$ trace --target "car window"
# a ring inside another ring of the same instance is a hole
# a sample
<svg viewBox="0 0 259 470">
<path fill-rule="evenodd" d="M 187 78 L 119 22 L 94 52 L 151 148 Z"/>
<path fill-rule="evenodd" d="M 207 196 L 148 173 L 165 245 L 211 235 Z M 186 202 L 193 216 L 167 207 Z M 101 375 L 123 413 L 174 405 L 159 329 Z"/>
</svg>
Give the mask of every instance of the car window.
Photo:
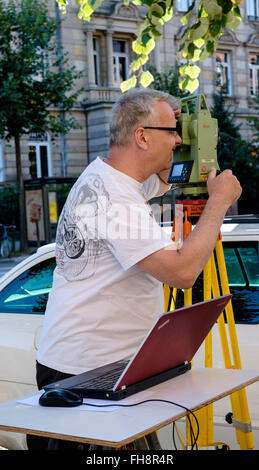
<svg viewBox="0 0 259 470">
<path fill-rule="evenodd" d="M 226 265 L 229 287 L 232 294 L 232 303 L 235 322 L 241 324 L 259 324 L 259 269 L 258 246 L 258 242 L 223 242 L 224 257 Z M 192 303 L 202 302 L 203 298 L 203 273 L 201 273 L 192 289 Z M 184 304 L 184 298 L 183 291 L 178 288 L 176 300 L 174 299 L 176 308 L 181 308 Z M 168 311 L 171 305 L 168 305 Z"/>
<path fill-rule="evenodd" d="M 52 286 L 53 272 L 56 265 L 55 258 L 51 258 L 35 265 L 27 270 L 10 283 L 9 285 L 4 288 L 0 294 L 0 313 L 12 313 L 43 314 L 45 311 L 49 293 Z"/>
<path fill-rule="evenodd" d="M 249 286 L 254 287 L 259 286 L 259 261 L 257 252 L 256 247 L 248 246 L 243 246 L 239 247 L 238 244 L 235 248 L 224 247 L 224 252 L 229 284 L 231 286 Z"/>
<path fill-rule="evenodd" d="M 251 247 L 239 247 L 238 250 L 239 255 L 243 264 L 244 269 L 250 286 L 259 286 L 259 268 L 258 255 L 255 248 Z"/>
<path fill-rule="evenodd" d="M 259 323 L 259 267 L 258 246 L 257 242 L 237 242 L 231 243 L 231 247 L 223 244 L 227 272 L 230 290 L 232 294 L 232 302 L 235 321 L 236 323 L 253 324 Z"/>
<path fill-rule="evenodd" d="M 224 254 L 227 272 L 229 286 L 246 286 L 246 281 L 240 265 L 240 263 L 236 253 L 236 249 L 232 248 L 224 247 Z"/>
</svg>

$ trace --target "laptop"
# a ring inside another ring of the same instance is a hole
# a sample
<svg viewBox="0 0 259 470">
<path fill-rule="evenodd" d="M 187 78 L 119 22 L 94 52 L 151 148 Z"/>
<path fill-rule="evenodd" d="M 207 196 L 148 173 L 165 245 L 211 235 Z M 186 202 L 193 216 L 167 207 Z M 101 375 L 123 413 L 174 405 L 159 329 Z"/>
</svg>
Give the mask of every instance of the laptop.
<svg viewBox="0 0 259 470">
<path fill-rule="evenodd" d="M 57 389 L 71 390 L 84 398 L 95 398 L 109 400 L 119 400 L 146 389 L 191 370 L 191 361 L 205 338 L 233 295 L 229 294 L 223 296 L 164 313 L 159 316 L 133 356 L 130 360 L 120 360 L 92 370 L 44 386 L 44 390 Z"/>
</svg>

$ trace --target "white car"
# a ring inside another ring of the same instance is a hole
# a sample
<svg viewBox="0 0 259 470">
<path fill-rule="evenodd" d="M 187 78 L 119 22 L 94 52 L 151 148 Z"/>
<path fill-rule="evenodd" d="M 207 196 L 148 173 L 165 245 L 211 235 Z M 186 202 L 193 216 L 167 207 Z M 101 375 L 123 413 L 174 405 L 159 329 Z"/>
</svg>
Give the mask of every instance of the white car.
<svg viewBox="0 0 259 470">
<path fill-rule="evenodd" d="M 0 402 L 6 401 L 23 395 L 32 393 L 37 390 L 35 378 L 35 360 L 48 294 L 52 285 L 52 274 L 55 267 L 55 243 L 39 247 L 36 253 L 23 261 L 12 269 L 0 279 Z M 226 261 L 231 289 L 236 298 L 237 322 L 236 326 L 242 363 L 243 368 L 257 369 L 259 346 L 259 266 L 258 259 L 259 223 L 240 224 L 232 222 L 222 225 L 222 234 Z M 10 449 L 26 449 L 26 438 L 22 434 L 0 431 L 0 446 Z M 258 383 L 248 387 L 249 407 L 252 418 L 252 423 L 259 434 L 259 388 Z M 215 367 L 224 367 L 220 349 L 220 343 L 215 326 L 213 332 L 213 341 L 215 345 Z M 223 403 L 216 411 L 215 421 L 227 427 L 224 418 L 227 411 L 232 409 Z M 170 448 L 171 442 L 167 441 L 168 437 L 163 435 L 160 431 L 162 445 L 165 449 Z M 255 448 L 259 449 L 259 436 Z M 197 357 L 198 365 L 200 365 L 199 351 Z M 238 309 L 242 301 L 242 310 Z M 196 363 L 195 357 L 194 368 Z"/>
<path fill-rule="evenodd" d="M 48 294 L 52 285 L 53 271 L 55 267 L 55 244 L 51 244 L 40 247 L 36 253 L 30 256 L 13 268 L 0 279 L 0 397 L 1 402 L 9 400 L 36 391 L 35 368 L 36 353 L 42 326 Z M 0 431 L 0 446 L 5 448 L 18 450 L 27 448 L 26 437 L 22 434 Z"/>
</svg>

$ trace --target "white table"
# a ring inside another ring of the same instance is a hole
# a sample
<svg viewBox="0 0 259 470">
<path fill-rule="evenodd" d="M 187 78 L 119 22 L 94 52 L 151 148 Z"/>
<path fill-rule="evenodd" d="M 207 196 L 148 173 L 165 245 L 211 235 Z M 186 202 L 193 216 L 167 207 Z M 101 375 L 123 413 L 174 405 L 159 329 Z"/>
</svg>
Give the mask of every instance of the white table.
<svg viewBox="0 0 259 470">
<path fill-rule="evenodd" d="M 186 415 L 186 411 L 174 405 L 160 402 L 151 402 L 128 408 L 118 408 L 112 411 L 82 411 L 77 408 L 49 408 L 22 404 L 15 400 L 0 404 L 0 429 L 10 431 L 82 442 L 118 448 L 168 424 Z M 259 380 L 259 371 L 215 369 L 192 369 L 186 373 L 131 397 L 131 401 L 137 403 L 145 399 L 159 399 L 172 401 L 180 404 L 194 411 L 222 398 L 250 384 Z M 117 404 L 123 404 L 122 400 Z"/>
</svg>

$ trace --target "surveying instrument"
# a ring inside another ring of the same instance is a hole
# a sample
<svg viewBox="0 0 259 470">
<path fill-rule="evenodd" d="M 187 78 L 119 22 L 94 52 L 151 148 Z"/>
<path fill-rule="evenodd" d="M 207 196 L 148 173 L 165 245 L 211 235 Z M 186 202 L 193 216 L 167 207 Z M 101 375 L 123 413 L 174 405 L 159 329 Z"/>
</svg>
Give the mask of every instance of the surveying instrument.
<svg viewBox="0 0 259 470">
<path fill-rule="evenodd" d="M 178 191 L 177 202 L 182 208 L 183 219 L 183 230 L 181 236 L 182 240 L 186 238 L 202 213 L 208 199 L 206 180 L 208 174 L 212 167 L 219 171 L 217 160 L 217 152 L 218 130 L 217 120 L 212 118 L 204 96 L 200 94 L 181 99 L 181 112 L 177 118 L 181 128 L 182 145 L 174 153 L 174 162 L 170 171 L 168 182 L 172 184 L 172 189 Z M 219 233 L 215 248 L 203 271 L 203 301 L 230 293 L 222 243 L 221 233 Z M 225 317 L 223 312 L 217 321 L 225 368 L 230 369 L 242 369 L 235 326 L 232 304 L 230 300 L 225 310 Z M 254 449 L 254 444 L 245 388 L 230 395 L 232 414 L 231 420 L 235 428 L 237 441 L 241 450 Z M 197 445 L 201 447 L 207 447 L 216 446 L 213 435 L 213 405 L 211 404 L 195 413 L 199 421 L 200 429 Z M 165 312 L 176 308 L 178 289 L 164 285 Z M 204 367 L 212 367 L 212 330 L 204 340 Z M 183 295 L 184 306 L 192 305 L 193 295 L 192 289 L 185 289 Z M 191 444 L 189 419 L 186 423 L 186 450 Z M 175 211 L 172 238 L 178 241 L 174 236 L 176 223 L 177 211 Z M 228 342 L 228 335 L 230 340 L 230 346 Z"/>
</svg>

